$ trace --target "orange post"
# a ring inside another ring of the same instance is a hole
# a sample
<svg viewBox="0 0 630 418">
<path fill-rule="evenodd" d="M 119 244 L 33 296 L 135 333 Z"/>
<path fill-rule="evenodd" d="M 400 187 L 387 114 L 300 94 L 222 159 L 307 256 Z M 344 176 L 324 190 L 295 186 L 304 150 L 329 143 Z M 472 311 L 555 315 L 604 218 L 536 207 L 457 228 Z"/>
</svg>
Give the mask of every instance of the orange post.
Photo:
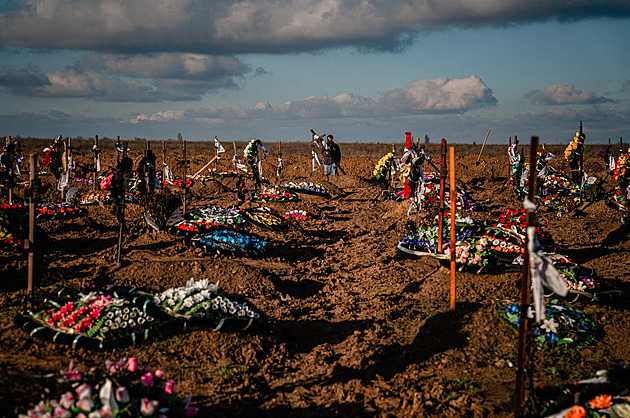
<svg viewBox="0 0 630 418">
<path fill-rule="evenodd" d="M 455 214 L 456 202 L 455 175 L 455 152 L 454 147 L 452 144 L 449 148 L 450 186 L 450 211 L 451 219 L 450 248 L 451 252 L 450 289 L 450 302 L 451 310 L 455 310 L 455 276 L 456 266 L 455 262 L 456 250 Z"/>
</svg>

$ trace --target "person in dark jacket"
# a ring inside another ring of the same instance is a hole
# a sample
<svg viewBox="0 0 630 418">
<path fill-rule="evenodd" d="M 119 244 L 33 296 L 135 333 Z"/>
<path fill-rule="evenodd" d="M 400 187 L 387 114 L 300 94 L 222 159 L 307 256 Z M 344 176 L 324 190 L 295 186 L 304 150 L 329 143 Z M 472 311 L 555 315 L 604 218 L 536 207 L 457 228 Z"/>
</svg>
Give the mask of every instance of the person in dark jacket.
<svg viewBox="0 0 630 418">
<path fill-rule="evenodd" d="M 334 141 L 333 135 L 328 135 L 326 143 L 321 145 L 323 145 L 322 151 L 324 170 L 324 175 L 338 175 L 338 166 L 341 160 L 341 152 L 339 147 Z"/>
</svg>

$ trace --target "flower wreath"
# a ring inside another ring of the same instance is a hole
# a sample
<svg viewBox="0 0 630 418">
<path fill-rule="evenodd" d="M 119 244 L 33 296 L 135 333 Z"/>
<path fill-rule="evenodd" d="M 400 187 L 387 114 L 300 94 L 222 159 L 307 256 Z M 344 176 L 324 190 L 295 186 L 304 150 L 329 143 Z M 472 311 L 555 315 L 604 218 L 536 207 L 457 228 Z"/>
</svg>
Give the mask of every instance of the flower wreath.
<svg viewBox="0 0 630 418">
<path fill-rule="evenodd" d="M 242 211 L 245 220 L 255 225 L 265 229 L 278 230 L 286 228 L 287 224 L 284 219 L 276 210 L 266 207 L 262 207 L 258 208 L 247 208 Z"/>
<path fill-rule="evenodd" d="M 324 186 L 320 184 L 316 183 L 308 182 L 288 182 L 280 185 L 279 187 L 283 188 L 299 193 L 304 193 L 318 195 L 326 197 L 330 197 L 330 193 L 328 189 Z"/>
<path fill-rule="evenodd" d="M 269 245 L 268 241 L 255 235 L 248 233 L 225 228 L 220 228 L 197 234 L 190 238 L 191 244 L 195 246 L 200 247 L 207 251 L 215 250 L 220 252 L 243 255 L 253 257 L 263 255 L 266 251 Z"/>
<path fill-rule="evenodd" d="M 15 317 L 15 324 L 33 336 L 50 340 L 55 343 L 61 343 L 93 349 L 105 349 L 136 344 L 158 338 L 163 338 L 175 332 L 193 329 L 207 329 L 216 331 L 223 329 L 243 330 L 249 328 L 260 315 L 243 305 L 232 301 L 217 291 L 217 285 L 204 280 L 190 279 L 183 288 L 173 288 L 154 295 L 131 289 L 111 287 L 86 293 L 80 292 L 60 303 L 49 298 L 39 310 L 29 310 Z"/>
<path fill-rule="evenodd" d="M 580 157 L 583 153 L 583 149 L 585 140 L 585 134 L 578 132 L 577 131 L 573 139 L 569 144 L 565 150 L 564 154 L 566 159 L 570 165 L 577 163 Z"/>
<path fill-rule="evenodd" d="M 576 309 L 564 304 L 560 304 L 557 300 L 553 300 L 546 304 L 546 318 L 540 323 L 535 323 L 533 332 L 536 341 L 540 346 L 547 347 L 566 346 L 578 350 L 590 344 L 595 338 L 596 327 L 592 319 L 587 315 Z M 511 326 L 517 330 L 520 322 L 519 303 L 509 300 L 504 302 L 494 301 L 499 316 Z M 531 304 L 528 308 L 528 318 L 533 320 L 535 312 Z"/>
</svg>

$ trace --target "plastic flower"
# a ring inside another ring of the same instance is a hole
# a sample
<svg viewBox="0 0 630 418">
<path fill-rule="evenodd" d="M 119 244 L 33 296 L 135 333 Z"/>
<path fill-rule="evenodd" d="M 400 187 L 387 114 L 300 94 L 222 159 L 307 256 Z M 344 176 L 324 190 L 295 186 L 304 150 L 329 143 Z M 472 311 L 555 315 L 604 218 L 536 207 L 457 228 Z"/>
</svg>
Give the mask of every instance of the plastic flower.
<svg viewBox="0 0 630 418">
<path fill-rule="evenodd" d="M 601 395 L 596 397 L 589 402 L 591 408 L 596 409 L 605 408 L 612 405 L 612 399 L 611 395 Z"/>
<path fill-rule="evenodd" d="M 130 396 L 128 391 L 126 387 L 118 387 L 115 392 L 115 399 L 122 404 L 124 404 L 129 403 L 130 399 Z"/>
<path fill-rule="evenodd" d="M 544 319 L 541 328 L 546 330 L 549 333 L 557 333 L 558 331 L 558 325 L 553 318 L 549 319 Z"/>
<path fill-rule="evenodd" d="M 575 405 L 563 416 L 566 418 L 585 418 L 587 413 L 586 409 L 581 406 L 577 405 Z"/>
<path fill-rule="evenodd" d="M 159 405 L 159 402 L 155 400 L 149 400 L 149 399 L 145 397 L 141 399 L 140 404 L 140 411 L 143 417 L 144 416 L 149 416 L 153 415 L 156 411 Z"/>
<path fill-rule="evenodd" d="M 151 387 L 154 385 L 154 381 L 153 376 L 151 372 L 148 372 L 141 376 L 140 379 L 143 385 L 147 387 Z"/>
</svg>

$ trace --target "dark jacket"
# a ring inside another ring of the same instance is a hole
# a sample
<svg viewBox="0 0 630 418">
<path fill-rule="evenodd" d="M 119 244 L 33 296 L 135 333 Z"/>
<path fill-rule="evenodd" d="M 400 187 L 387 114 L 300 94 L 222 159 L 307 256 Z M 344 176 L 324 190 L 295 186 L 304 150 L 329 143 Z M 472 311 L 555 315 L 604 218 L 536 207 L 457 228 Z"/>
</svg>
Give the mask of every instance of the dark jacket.
<svg viewBox="0 0 630 418">
<path fill-rule="evenodd" d="M 341 152 L 339 147 L 336 143 L 332 142 L 332 143 L 324 145 L 322 152 L 323 160 L 324 165 L 330 165 L 334 163 L 339 164 L 341 157 Z"/>
</svg>

